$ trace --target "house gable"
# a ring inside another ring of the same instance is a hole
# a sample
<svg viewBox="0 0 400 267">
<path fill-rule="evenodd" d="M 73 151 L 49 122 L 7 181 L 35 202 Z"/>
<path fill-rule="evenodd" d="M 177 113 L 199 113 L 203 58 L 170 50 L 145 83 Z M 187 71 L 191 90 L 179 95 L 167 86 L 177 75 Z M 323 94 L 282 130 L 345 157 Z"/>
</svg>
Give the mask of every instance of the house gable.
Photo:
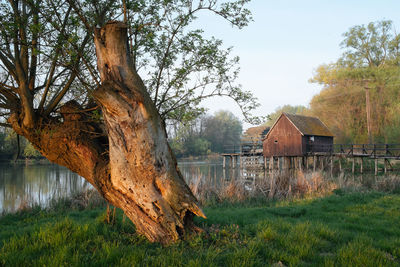
<svg viewBox="0 0 400 267">
<path fill-rule="evenodd" d="M 300 155 L 303 153 L 302 138 L 302 134 L 288 118 L 283 115 L 281 115 L 272 127 L 266 136 L 263 143 L 263 148 L 264 156 L 268 157 L 271 156 L 291 156 Z"/>
<path fill-rule="evenodd" d="M 280 125 L 287 125 L 287 126 L 283 128 L 288 129 L 290 128 L 289 124 L 292 125 L 293 129 L 289 130 L 292 132 L 292 131 L 296 131 L 300 134 L 302 134 L 302 133 L 296 126 L 296 125 L 291 122 L 285 115 L 285 113 L 282 113 L 272 126 L 269 131 L 265 136 L 263 140 L 267 139 L 270 135 L 276 135 L 278 130 L 279 131 L 282 131 L 280 130 L 279 130 L 282 126 Z M 277 128 L 279 129 L 277 130 L 275 129 Z"/>
</svg>

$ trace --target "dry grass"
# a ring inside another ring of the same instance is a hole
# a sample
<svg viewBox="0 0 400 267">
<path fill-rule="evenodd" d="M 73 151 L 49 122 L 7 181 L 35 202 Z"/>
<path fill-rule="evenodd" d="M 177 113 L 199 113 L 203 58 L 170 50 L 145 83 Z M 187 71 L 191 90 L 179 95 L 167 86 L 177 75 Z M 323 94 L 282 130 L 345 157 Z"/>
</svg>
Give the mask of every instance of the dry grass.
<svg viewBox="0 0 400 267">
<path fill-rule="evenodd" d="M 377 191 L 390 192 L 400 192 L 400 176 L 391 175 L 387 177 L 386 176 L 385 179 L 382 179 L 378 180 L 375 184 L 375 188 Z"/>
<path fill-rule="evenodd" d="M 336 183 L 329 179 L 325 179 L 322 172 L 316 172 L 306 173 L 299 171 L 292 181 L 293 185 L 293 195 L 301 197 L 307 196 L 311 195 L 312 196 L 318 195 L 316 196 L 324 195 L 328 194 L 338 187 Z"/>
<path fill-rule="evenodd" d="M 81 210 L 89 208 L 95 208 L 101 206 L 105 206 L 106 202 L 97 190 L 93 189 L 89 189 L 75 194 L 70 197 L 62 198 L 56 198 L 56 197 L 52 199 L 48 202 L 46 207 L 42 208 L 35 202 L 30 201 L 25 199 L 21 201 L 21 202 L 16 210 L 17 213 L 24 212 L 28 212 L 33 210 L 37 208 L 39 209 L 56 210 L 77 209 Z"/>
<path fill-rule="evenodd" d="M 71 207 L 74 208 L 82 209 L 96 207 L 101 206 L 106 204 L 105 200 L 104 199 L 97 190 L 93 189 L 88 189 L 84 191 L 79 193 L 78 193 L 73 196 L 72 195 L 71 203 Z"/>
<path fill-rule="evenodd" d="M 203 204 L 227 201 L 234 202 L 239 202 L 254 198 L 283 199 L 295 198 L 316 197 L 329 195 L 336 189 L 359 192 L 369 190 L 373 190 L 387 192 L 395 192 L 400 191 L 400 176 L 393 175 L 388 177 L 360 176 L 345 175 L 341 173 L 336 177 L 332 178 L 328 175 L 321 172 L 309 172 L 297 171 L 296 173 L 282 172 L 274 172 L 262 177 L 258 176 L 247 179 L 239 179 L 227 181 L 223 181 L 218 185 L 216 185 L 206 179 L 204 180 L 199 177 L 193 180 L 189 185 L 192 191 L 199 201 Z"/>
<path fill-rule="evenodd" d="M 33 205 L 30 204 L 28 200 L 24 199 L 23 199 L 19 205 L 16 211 L 18 212 L 22 212 L 29 211 L 31 210 Z"/>
<path fill-rule="evenodd" d="M 221 199 L 225 200 L 225 199 L 237 201 L 243 201 L 248 198 L 249 193 L 244 183 L 240 181 L 230 181 L 221 187 L 220 194 Z"/>
</svg>

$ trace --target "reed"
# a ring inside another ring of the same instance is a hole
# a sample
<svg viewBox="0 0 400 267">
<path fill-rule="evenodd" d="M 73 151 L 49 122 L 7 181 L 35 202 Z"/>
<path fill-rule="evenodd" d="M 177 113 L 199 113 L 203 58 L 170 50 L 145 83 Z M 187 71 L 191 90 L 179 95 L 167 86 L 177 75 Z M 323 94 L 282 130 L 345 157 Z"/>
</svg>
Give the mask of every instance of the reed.
<svg viewBox="0 0 400 267">
<path fill-rule="evenodd" d="M 228 201 L 229 202 L 242 202 L 251 199 L 294 199 L 314 197 L 320 197 L 329 195 L 336 191 L 357 192 L 369 191 L 394 192 L 400 192 L 400 176 L 393 175 L 385 177 L 376 177 L 372 175 L 366 176 L 361 176 L 347 175 L 340 173 L 336 178 L 322 172 L 306 172 L 302 171 L 292 172 L 276 172 L 271 172 L 264 176 L 257 175 L 251 178 L 247 178 L 233 179 L 226 181 L 221 180 L 218 184 L 212 182 L 210 177 L 196 177 L 190 181 L 189 185 L 193 193 L 203 205 L 211 204 Z"/>
<path fill-rule="evenodd" d="M 400 176 L 392 175 L 391 175 L 383 179 L 378 180 L 375 184 L 375 189 L 378 191 L 387 192 L 391 192 L 400 193 Z"/>
</svg>

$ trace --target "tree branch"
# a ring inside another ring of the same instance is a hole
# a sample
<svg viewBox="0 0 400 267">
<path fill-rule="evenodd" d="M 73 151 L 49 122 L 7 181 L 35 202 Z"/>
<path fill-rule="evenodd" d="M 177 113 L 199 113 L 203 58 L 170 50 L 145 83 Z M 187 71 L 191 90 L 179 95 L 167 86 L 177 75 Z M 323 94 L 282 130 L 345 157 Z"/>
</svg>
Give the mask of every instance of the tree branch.
<svg viewBox="0 0 400 267">
<path fill-rule="evenodd" d="M 51 65 L 50 72 L 46 82 L 45 89 L 40 102 L 38 109 L 40 113 L 44 110 L 43 109 L 47 96 L 49 88 L 50 87 L 52 83 L 53 77 L 55 71 L 56 65 L 61 48 L 60 49 L 60 44 L 62 39 L 61 36 L 65 36 L 64 32 L 69 16 L 72 7 L 69 7 L 64 18 L 60 33 L 58 37 L 58 41 L 56 46 L 55 55 Z"/>
<path fill-rule="evenodd" d="M 31 49 L 31 58 L 29 70 L 29 78 L 28 85 L 29 83 L 29 88 L 32 92 L 35 88 L 35 84 L 37 67 L 37 59 L 38 59 L 37 55 L 38 51 L 37 52 L 38 44 L 38 40 L 39 36 L 37 28 L 36 30 L 35 28 L 32 34 Z M 37 26 L 39 25 L 39 17 L 37 7 L 33 7 L 32 9 L 33 15 L 33 24 Z"/>
<path fill-rule="evenodd" d="M 77 68 L 82 57 L 82 54 L 85 47 L 90 38 L 90 33 L 87 33 L 78 51 L 78 57 L 74 65 L 71 75 L 69 79 L 63 88 L 55 98 L 51 101 L 46 109 L 43 113 L 44 116 L 48 116 L 56 107 L 58 104 L 62 99 L 69 89 L 77 75 L 78 71 Z"/>
<path fill-rule="evenodd" d="M 0 51 L 0 59 L 3 63 L 5 67 L 6 67 L 8 71 L 13 77 L 16 81 L 18 80 L 16 74 L 16 69 L 14 65 L 9 60 L 6 55 L 5 56 L 1 50 Z"/>
<path fill-rule="evenodd" d="M 166 63 L 167 58 L 170 53 L 170 50 L 176 36 L 179 31 L 187 21 L 188 18 L 198 11 L 204 9 L 200 4 L 197 9 L 192 10 L 190 7 L 188 14 L 185 15 L 184 18 L 181 18 L 180 21 L 176 27 L 172 32 L 168 43 L 167 48 L 165 51 L 157 77 L 154 100 L 154 102 L 157 106 L 157 101 L 159 89 L 161 82 L 162 73 L 163 73 Z"/>
<path fill-rule="evenodd" d="M 6 123 L 1 123 L 0 121 L 0 125 L 1 127 L 12 128 L 12 126 L 10 124 Z"/>
<path fill-rule="evenodd" d="M 93 31 L 93 25 L 90 25 L 86 18 L 81 12 L 82 9 L 78 7 L 75 1 L 73 0 L 66 0 L 70 6 L 71 7 L 72 7 L 79 17 L 80 19 L 83 23 L 86 28 L 87 32 L 90 33 Z M 111 0 L 110 2 L 112 2 Z"/>
</svg>

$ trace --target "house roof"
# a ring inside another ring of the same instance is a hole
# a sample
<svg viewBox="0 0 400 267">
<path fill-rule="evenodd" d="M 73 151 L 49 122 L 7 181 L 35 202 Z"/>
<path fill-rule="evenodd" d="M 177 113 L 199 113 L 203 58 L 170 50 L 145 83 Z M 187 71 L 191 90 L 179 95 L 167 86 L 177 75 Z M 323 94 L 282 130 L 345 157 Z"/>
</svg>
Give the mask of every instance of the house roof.
<svg viewBox="0 0 400 267">
<path fill-rule="evenodd" d="M 302 135 L 325 136 L 329 136 L 333 137 L 334 136 L 323 122 L 318 119 L 319 118 L 300 115 L 296 115 L 287 113 L 282 113 L 282 114 L 277 120 L 271 128 L 270 132 L 264 137 L 266 138 L 271 131 L 282 116 L 285 116 L 299 131 Z"/>
</svg>

